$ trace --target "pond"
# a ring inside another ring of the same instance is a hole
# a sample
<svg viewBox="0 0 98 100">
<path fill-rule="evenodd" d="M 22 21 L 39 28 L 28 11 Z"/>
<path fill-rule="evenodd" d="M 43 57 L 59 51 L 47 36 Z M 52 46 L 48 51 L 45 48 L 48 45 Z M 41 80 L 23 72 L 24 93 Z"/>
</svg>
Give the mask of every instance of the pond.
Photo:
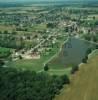
<svg viewBox="0 0 98 100">
<path fill-rule="evenodd" d="M 61 68 L 73 66 L 77 65 L 82 62 L 82 60 L 85 56 L 87 52 L 88 48 L 94 48 L 94 44 L 91 44 L 91 43 L 84 40 L 82 40 L 75 38 L 69 38 L 67 42 L 62 46 L 62 49 L 58 56 L 53 59 L 53 60 L 49 62 L 49 66 L 52 68 Z"/>
</svg>

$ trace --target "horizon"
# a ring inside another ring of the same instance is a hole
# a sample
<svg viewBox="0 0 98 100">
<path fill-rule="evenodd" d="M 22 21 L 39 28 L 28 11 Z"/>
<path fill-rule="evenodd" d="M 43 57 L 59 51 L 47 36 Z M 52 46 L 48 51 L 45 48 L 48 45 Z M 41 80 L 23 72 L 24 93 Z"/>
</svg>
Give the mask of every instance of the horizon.
<svg viewBox="0 0 98 100">
<path fill-rule="evenodd" d="M 5 0 L 0 0 L 0 2 L 4 3 L 11 2 L 87 2 L 94 1 L 98 1 L 98 0 L 9 0 L 3 1 Z"/>
<path fill-rule="evenodd" d="M 27 5 L 34 4 L 34 5 L 37 4 L 43 5 L 41 4 L 48 5 L 48 4 L 51 5 L 51 4 L 58 5 L 64 5 L 62 4 L 67 5 L 71 5 L 76 4 L 74 5 L 79 4 L 87 4 L 85 5 L 92 4 L 97 4 L 98 0 L 9 0 L 3 1 L 5 0 L 0 0 L 0 7 L 4 7 L 2 8 L 6 7 L 10 7 L 23 6 L 27 4 Z"/>
</svg>

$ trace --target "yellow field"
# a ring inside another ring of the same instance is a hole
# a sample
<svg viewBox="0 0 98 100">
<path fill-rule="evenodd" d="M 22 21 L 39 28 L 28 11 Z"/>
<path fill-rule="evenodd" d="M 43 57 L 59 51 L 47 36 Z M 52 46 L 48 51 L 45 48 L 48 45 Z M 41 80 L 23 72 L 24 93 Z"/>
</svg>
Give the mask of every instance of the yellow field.
<svg viewBox="0 0 98 100">
<path fill-rule="evenodd" d="M 71 84 L 67 87 L 66 87 L 61 91 L 60 95 L 56 96 L 55 100 L 98 100 L 98 55 L 95 56 L 88 60 L 88 64 L 84 64 L 80 66 L 80 68 L 79 72 L 78 72 L 74 75 L 71 77 Z"/>
<path fill-rule="evenodd" d="M 94 15 L 90 15 L 89 14 L 88 19 L 94 20 L 93 19 L 94 16 L 97 21 L 98 19 L 98 14 L 92 14 Z"/>
<path fill-rule="evenodd" d="M 0 26 L 0 31 L 5 32 L 3 31 L 7 31 L 11 32 L 15 30 L 15 27 L 13 26 L 1 25 Z"/>
</svg>

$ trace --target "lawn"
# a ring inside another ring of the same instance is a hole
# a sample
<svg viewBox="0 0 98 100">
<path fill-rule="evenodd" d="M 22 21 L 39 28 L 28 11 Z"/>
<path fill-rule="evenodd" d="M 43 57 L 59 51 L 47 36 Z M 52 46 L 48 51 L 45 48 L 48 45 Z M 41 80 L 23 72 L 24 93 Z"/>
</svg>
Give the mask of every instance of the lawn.
<svg viewBox="0 0 98 100">
<path fill-rule="evenodd" d="M 55 96 L 57 97 L 53 100 L 98 100 L 98 51 L 95 51 L 97 52 L 95 56 L 95 52 L 94 52 L 94 56 L 92 55 L 93 56 L 89 59 L 87 64 L 83 64 L 80 66 L 80 70 L 74 75 L 71 77 L 71 84 L 68 86 L 67 87 L 65 86 L 62 90 L 60 94 L 61 95 Z"/>
<path fill-rule="evenodd" d="M 50 54 L 45 56 L 44 54 L 41 58 L 42 59 L 38 59 L 34 60 L 35 59 L 27 60 L 28 59 L 24 60 L 24 59 L 10 62 L 9 61 L 8 66 L 13 67 L 20 69 L 30 70 L 38 72 L 41 71 L 43 71 L 44 67 L 43 69 L 44 65 L 44 63 L 53 56 L 55 52 L 54 52 Z"/>
</svg>

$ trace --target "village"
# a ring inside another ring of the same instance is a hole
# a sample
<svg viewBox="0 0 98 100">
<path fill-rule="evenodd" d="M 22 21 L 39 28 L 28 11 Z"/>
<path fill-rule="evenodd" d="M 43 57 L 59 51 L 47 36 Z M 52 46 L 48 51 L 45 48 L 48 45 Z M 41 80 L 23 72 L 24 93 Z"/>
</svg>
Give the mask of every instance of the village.
<svg viewBox="0 0 98 100">
<path fill-rule="evenodd" d="M 70 38 L 74 37 L 78 39 L 84 39 L 84 40 L 97 42 L 98 40 L 97 35 L 97 15 L 91 16 L 93 15 L 89 13 L 97 13 L 97 11 L 86 8 L 84 9 L 68 8 L 61 6 L 63 7 L 53 7 L 55 8 L 41 7 L 42 8 L 37 7 L 33 8 L 29 7 L 25 8 L 25 10 L 21 8 L 8 9 L 3 10 L 3 12 L 1 8 L 0 17 L 0 30 L 1 28 L 0 35 L 0 43 L 1 47 L 10 48 L 11 48 L 11 55 L 10 60 L 11 58 L 12 62 L 17 62 L 21 60 L 28 60 L 26 61 L 32 60 L 32 64 L 34 60 L 38 61 L 42 61 L 40 62 L 43 67 L 45 63 L 46 64 L 58 55 L 62 48 L 63 44 L 70 40 Z M 16 12 L 14 12 L 18 9 L 20 10 Z M 88 16 L 87 14 L 88 12 Z"/>
<path fill-rule="evenodd" d="M 98 1 L 96 0 L 0 0 L 0 100 L 98 100 Z"/>
</svg>

